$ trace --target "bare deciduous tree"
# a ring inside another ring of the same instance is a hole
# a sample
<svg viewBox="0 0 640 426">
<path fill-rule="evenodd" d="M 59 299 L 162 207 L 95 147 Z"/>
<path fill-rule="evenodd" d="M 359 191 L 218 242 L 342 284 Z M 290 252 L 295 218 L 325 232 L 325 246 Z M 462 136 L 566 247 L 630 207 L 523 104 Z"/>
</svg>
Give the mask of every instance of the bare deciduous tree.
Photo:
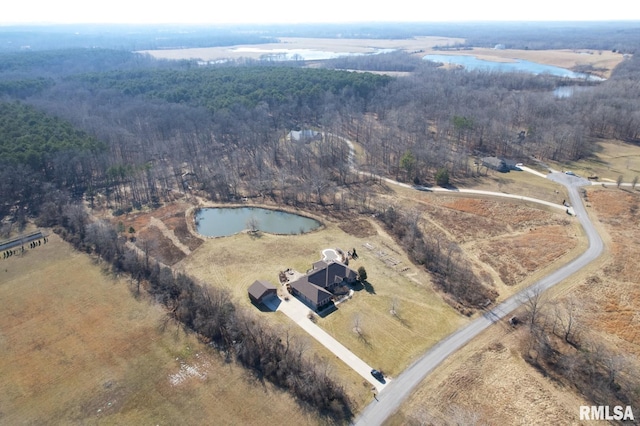
<svg viewBox="0 0 640 426">
<path fill-rule="evenodd" d="M 255 233 L 259 230 L 260 223 L 256 216 L 252 214 L 246 221 L 246 225 L 250 232 Z"/>
<path fill-rule="evenodd" d="M 524 303 L 524 307 L 527 313 L 528 322 L 531 328 L 538 326 L 542 318 L 541 312 L 546 302 L 543 298 L 541 289 L 536 288 L 529 291 L 525 297 Z"/>
</svg>

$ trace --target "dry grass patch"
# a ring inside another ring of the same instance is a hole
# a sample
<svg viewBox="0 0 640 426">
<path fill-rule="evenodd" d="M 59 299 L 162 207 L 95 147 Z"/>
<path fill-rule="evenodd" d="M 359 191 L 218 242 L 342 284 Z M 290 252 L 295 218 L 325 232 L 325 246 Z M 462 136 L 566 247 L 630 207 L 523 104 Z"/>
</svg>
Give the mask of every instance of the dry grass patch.
<svg viewBox="0 0 640 426">
<path fill-rule="evenodd" d="M 498 271 L 502 282 L 510 287 L 522 281 L 533 272 L 551 265 L 573 249 L 577 244 L 573 227 L 567 225 L 544 226 L 535 228 L 518 235 L 512 235 L 478 243 L 474 248 L 480 252 L 479 259 Z"/>
<path fill-rule="evenodd" d="M 461 184 L 462 188 L 476 189 L 530 197 L 561 204 L 562 200 L 569 198 L 564 187 L 550 180 L 522 171 L 512 171 L 506 174 L 493 171 L 489 171 L 488 175 L 465 180 Z M 534 165 L 526 165 L 534 168 Z"/>
<path fill-rule="evenodd" d="M 389 421 L 389 425 L 448 424 L 490 424 L 511 425 L 534 424 L 574 424 L 578 416 L 578 407 L 586 402 L 544 377 L 526 363 L 517 351 L 517 337 L 509 330 L 496 327 L 482 335 L 484 341 L 473 344 L 459 352 L 434 372 Z"/>
<path fill-rule="evenodd" d="M 342 223 L 338 225 L 340 229 L 348 234 L 352 235 L 356 237 L 361 238 L 372 237 L 377 234 L 377 231 L 368 220 L 360 219 L 348 221 Z"/>
<path fill-rule="evenodd" d="M 562 164 L 550 162 L 557 170 L 572 170 L 577 174 L 584 177 L 593 176 L 598 176 L 600 181 L 605 182 L 615 182 L 619 176 L 623 176 L 623 182 L 630 183 L 635 176 L 640 176 L 640 146 L 619 141 L 613 140 L 606 140 L 598 143 L 598 149 L 593 156 L 576 161 Z"/>
<path fill-rule="evenodd" d="M 225 364 L 218 355 L 171 323 L 165 323 L 166 313 L 160 306 L 134 299 L 128 289 L 128 281 L 107 276 L 88 256 L 76 252 L 53 234 L 49 243 L 2 263 L 0 295 L 3 305 L 0 316 L 0 424 L 207 424 L 213 419 L 222 424 L 237 424 L 280 423 L 284 415 L 292 423 L 317 424 L 315 416 L 300 409 L 289 395 L 254 379 L 244 370 L 232 364 Z"/>
<path fill-rule="evenodd" d="M 360 259 L 351 262 L 349 266 L 356 271 L 360 266 L 366 267 L 371 294 L 366 289 L 358 290 L 351 300 L 338 306 L 338 310 L 318 320 L 318 324 L 365 361 L 380 368 L 391 374 L 396 374 L 417 356 L 465 321 L 432 290 L 428 273 L 416 270 L 392 239 L 375 224 L 364 218 L 353 220 L 354 229 L 366 230 L 366 237 L 358 237 L 343 231 L 340 227 L 348 227 L 351 222 L 334 223 L 325 222 L 325 229 L 301 235 L 280 236 L 261 233 L 257 238 L 246 234 L 208 240 L 190 256 L 180 263 L 180 268 L 212 285 L 228 288 L 242 305 L 251 306 L 247 296 L 247 288 L 258 278 L 278 284 L 278 272 L 290 268 L 304 272 L 321 257 L 321 250 L 327 248 L 340 248 L 346 251 L 356 247 Z M 363 316 L 363 328 L 369 339 L 369 344 L 359 340 L 353 329 L 353 316 L 357 312 Z M 393 298 L 400 300 L 400 319 L 393 317 L 389 311 Z M 401 263 L 394 268 L 376 253 L 383 251 Z M 266 321 L 276 321 L 280 315 L 261 313 Z M 399 271 L 408 266 L 414 275 L 411 280 Z M 371 251 L 363 247 L 366 242 L 378 249 Z M 361 221 L 370 222 L 366 226 Z"/>
<path fill-rule="evenodd" d="M 136 244 L 148 252 L 150 256 L 167 265 L 173 265 L 181 260 L 185 257 L 185 253 L 177 247 L 175 245 L 172 240 L 165 235 L 162 230 L 154 226 L 149 226 L 137 232 L 137 239 Z"/>
<path fill-rule="evenodd" d="M 603 334 L 615 336 L 619 339 L 614 343 L 625 346 L 625 350 L 640 357 L 640 285 L 637 278 L 640 274 L 640 265 L 634 260 L 640 258 L 640 214 L 637 207 L 640 202 L 640 194 L 622 190 L 598 189 L 589 191 L 589 197 L 598 218 L 603 223 L 611 238 L 610 247 L 611 257 L 598 277 L 598 284 L 586 283 L 582 285 L 580 291 L 585 294 L 591 314 L 584 317 L 595 330 L 601 330 Z"/>
<path fill-rule="evenodd" d="M 566 49 L 548 50 L 531 50 L 509 49 L 474 48 L 469 52 L 455 52 L 455 54 L 464 54 L 476 56 L 483 59 L 501 62 L 512 62 L 517 59 L 521 59 L 544 64 L 552 65 L 569 69 L 573 69 L 578 66 L 589 65 L 598 71 L 594 73 L 605 78 L 609 78 L 613 69 L 624 59 L 622 54 L 609 51 L 596 51 L 587 49 L 573 50 Z"/>
<path fill-rule="evenodd" d="M 192 233 L 187 224 L 186 212 L 191 205 L 185 203 L 177 202 L 171 203 L 152 211 L 138 212 L 116 217 L 112 221 L 117 224 L 121 223 L 124 230 L 125 235 L 136 237 L 138 247 L 148 250 L 150 255 L 167 265 L 173 265 L 181 260 L 190 252 L 198 248 L 202 244 L 203 239 Z M 128 231 L 131 226 L 135 230 L 135 234 L 131 235 Z"/>
</svg>

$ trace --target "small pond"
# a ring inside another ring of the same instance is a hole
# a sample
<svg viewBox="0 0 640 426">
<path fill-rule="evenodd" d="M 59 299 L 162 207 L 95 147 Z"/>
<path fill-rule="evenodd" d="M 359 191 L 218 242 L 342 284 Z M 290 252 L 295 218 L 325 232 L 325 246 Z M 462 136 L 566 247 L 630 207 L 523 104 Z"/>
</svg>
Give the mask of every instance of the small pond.
<svg viewBox="0 0 640 426">
<path fill-rule="evenodd" d="M 602 78 L 582 73 L 577 73 L 570 70 L 559 67 L 532 62 L 524 60 L 517 60 L 514 62 L 499 62 L 480 59 L 474 56 L 466 55 L 443 55 L 434 54 L 424 56 L 423 59 L 429 61 L 460 65 L 469 70 L 479 70 L 505 72 L 524 72 L 532 74 L 548 74 L 561 77 L 566 77 L 574 79 L 583 79 L 591 81 L 602 81 Z"/>
<path fill-rule="evenodd" d="M 195 215 L 196 230 L 202 235 L 212 237 L 229 236 L 241 232 L 250 228 L 249 222 L 253 221 L 256 225 L 257 229 L 264 232 L 276 234 L 296 234 L 305 233 L 316 229 L 321 226 L 319 222 L 310 218 L 286 212 L 252 207 L 244 207 L 240 208 L 203 208 L 198 210 Z"/>
</svg>

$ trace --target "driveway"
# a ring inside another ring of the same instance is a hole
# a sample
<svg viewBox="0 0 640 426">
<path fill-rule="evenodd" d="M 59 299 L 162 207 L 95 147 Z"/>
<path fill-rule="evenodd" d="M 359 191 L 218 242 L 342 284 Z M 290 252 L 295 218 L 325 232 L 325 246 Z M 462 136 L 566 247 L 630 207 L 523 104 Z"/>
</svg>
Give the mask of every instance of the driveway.
<svg viewBox="0 0 640 426">
<path fill-rule="evenodd" d="M 376 388 L 378 392 L 384 389 L 389 382 L 388 378 L 384 384 L 375 379 L 371 374 L 372 367 L 367 364 L 335 339 L 307 318 L 311 309 L 294 297 L 290 296 L 288 301 L 272 298 L 268 303 L 268 307 L 274 310 L 281 312 L 286 315 L 291 319 L 310 335 L 324 346 Z"/>
</svg>

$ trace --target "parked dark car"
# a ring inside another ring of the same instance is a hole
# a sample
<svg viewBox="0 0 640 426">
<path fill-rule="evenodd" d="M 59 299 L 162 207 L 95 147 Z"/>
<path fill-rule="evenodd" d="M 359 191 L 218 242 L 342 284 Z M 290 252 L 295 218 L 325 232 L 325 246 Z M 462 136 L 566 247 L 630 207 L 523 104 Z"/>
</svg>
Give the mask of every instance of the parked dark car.
<svg viewBox="0 0 640 426">
<path fill-rule="evenodd" d="M 371 372 L 372 376 L 378 380 L 382 382 L 384 381 L 384 375 L 379 371 L 375 369 L 372 369 Z"/>
</svg>

